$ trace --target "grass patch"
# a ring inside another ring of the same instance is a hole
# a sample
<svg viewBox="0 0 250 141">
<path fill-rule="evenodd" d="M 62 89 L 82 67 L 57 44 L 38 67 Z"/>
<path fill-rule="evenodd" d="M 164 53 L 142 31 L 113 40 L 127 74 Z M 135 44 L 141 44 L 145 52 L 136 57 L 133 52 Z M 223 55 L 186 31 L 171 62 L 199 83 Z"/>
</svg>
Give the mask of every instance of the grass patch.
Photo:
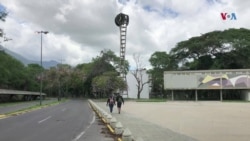
<svg viewBox="0 0 250 141">
<path fill-rule="evenodd" d="M 24 108 L 16 111 L 8 112 L 10 113 L 5 113 L 5 115 L 13 115 L 24 112 L 33 111 L 35 110 L 44 108 L 50 106 L 56 105 L 67 101 L 67 99 L 61 99 L 61 101 L 52 101 L 48 103 L 40 105 L 41 104 L 38 104 Z"/>
<path fill-rule="evenodd" d="M 34 100 L 30 101 L 18 101 L 6 102 L 0 103 L 0 107 L 4 107 L 16 105 L 30 103 L 36 103 L 34 102 L 40 103 L 40 100 Z M 46 102 L 44 101 L 48 101 L 51 99 L 48 98 L 44 100 L 42 100 L 42 103 Z M 67 99 L 66 98 L 62 98 L 61 101 L 61 102 L 65 102 Z M 50 103 L 53 102 L 57 101 L 57 99 L 53 100 L 52 99 Z"/>
<path fill-rule="evenodd" d="M 224 100 L 221 102 L 226 102 L 239 103 L 250 103 L 250 101 L 242 100 Z"/>
<path fill-rule="evenodd" d="M 0 103 L 0 107 L 5 107 L 9 106 L 16 105 L 24 103 L 28 103 L 27 102 L 19 101 L 17 102 L 12 102 Z"/>
<path fill-rule="evenodd" d="M 168 100 L 164 99 L 137 99 L 136 102 L 166 102 Z"/>
</svg>

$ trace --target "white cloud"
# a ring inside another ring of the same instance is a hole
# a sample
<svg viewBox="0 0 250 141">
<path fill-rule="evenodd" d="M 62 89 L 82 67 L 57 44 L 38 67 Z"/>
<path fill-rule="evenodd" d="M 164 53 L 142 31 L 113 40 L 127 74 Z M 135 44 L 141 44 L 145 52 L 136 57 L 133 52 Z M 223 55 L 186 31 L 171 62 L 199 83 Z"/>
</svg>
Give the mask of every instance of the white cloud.
<svg viewBox="0 0 250 141">
<path fill-rule="evenodd" d="M 63 24 L 64 23 L 68 20 L 66 20 L 64 15 L 59 13 L 58 12 L 55 16 L 55 20 L 56 18 L 60 23 L 60 20 Z"/>
<path fill-rule="evenodd" d="M 123 2 L 114 0 L 109 1 L 89 0 L 59 0 L 53 1 L 21 0 L 1 0 L 1 4 L 5 6 L 10 13 L 5 23 L 0 22 L 0 26 L 3 27 L 8 36 L 14 40 L 4 44 L 11 50 L 19 53 L 29 59 L 36 60 L 40 60 L 40 36 L 34 33 L 36 30 L 48 30 L 50 33 L 44 36 L 43 43 L 44 41 L 44 60 L 58 60 L 62 59 L 67 63 L 74 65 L 88 62 L 99 54 L 102 49 L 111 49 L 119 56 L 119 29 L 114 22 L 114 18 L 118 13 L 123 12 L 129 15 L 130 19 L 127 32 L 127 45 L 126 56 L 133 68 L 134 64 L 132 57 L 134 53 L 139 54 L 144 58 L 145 65 L 149 66 L 148 58 L 156 51 L 169 51 L 175 46 L 177 42 L 215 30 L 223 30 L 229 28 L 250 28 L 250 22 L 248 18 L 250 11 L 248 7 L 250 2 L 243 0 L 191 0 L 187 1 L 179 0 L 123 0 Z M 237 19 L 236 21 L 227 20 L 223 21 L 220 16 L 220 12 L 236 13 Z"/>
</svg>

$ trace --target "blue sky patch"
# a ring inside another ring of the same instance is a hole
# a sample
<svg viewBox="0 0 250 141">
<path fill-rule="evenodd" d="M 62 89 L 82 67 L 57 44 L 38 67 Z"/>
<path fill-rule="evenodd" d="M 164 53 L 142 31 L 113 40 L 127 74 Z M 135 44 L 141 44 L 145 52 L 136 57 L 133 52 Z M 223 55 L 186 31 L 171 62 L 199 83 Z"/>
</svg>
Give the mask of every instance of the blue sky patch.
<svg viewBox="0 0 250 141">
<path fill-rule="evenodd" d="M 170 15 L 172 17 L 176 17 L 180 14 L 172 9 L 165 7 L 163 10 L 164 15 L 167 16 L 165 15 Z"/>
<path fill-rule="evenodd" d="M 118 2 L 124 5 L 126 5 L 127 2 L 129 2 L 129 0 L 118 0 Z"/>
<path fill-rule="evenodd" d="M 0 12 L 5 11 L 6 11 L 6 9 L 0 2 Z"/>
<path fill-rule="evenodd" d="M 206 1 L 209 5 L 213 5 L 214 4 L 214 0 L 206 0 Z"/>
<path fill-rule="evenodd" d="M 222 0 L 206 0 L 206 1 L 209 5 L 213 5 L 217 3 L 218 4 L 226 4 L 226 2 L 222 2 Z"/>
<path fill-rule="evenodd" d="M 157 12 L 157 10 L 152 8 L 151 6 L 147 5 L 148 6 L 144 6 L 143 9 L 149 12 Z"/>
<path fill-rule="evenodd" d="M 177 17 L 179 15 L 178 12 L 175 11 L 167 7 L 165 7 L 161 10 L 154 9 L 154 8 L 148 5 L 146 6 L 144 6 L 143 9 L 149 12 L 155 12 L 159 14 L 160 15 L 166 17 L 164 16 Z"/>
</svg>

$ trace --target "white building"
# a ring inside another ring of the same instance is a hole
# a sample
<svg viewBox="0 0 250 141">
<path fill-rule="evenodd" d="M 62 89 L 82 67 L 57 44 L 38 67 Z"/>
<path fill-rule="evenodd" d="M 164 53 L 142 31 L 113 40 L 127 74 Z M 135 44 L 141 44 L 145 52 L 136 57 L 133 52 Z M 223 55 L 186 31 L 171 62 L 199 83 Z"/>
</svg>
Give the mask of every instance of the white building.
<svg viewBox="0 0 250 141">
<path fill-rule="evenodd" d="M 137 82 L 135 78 L 131 72 L 129 72 L 126 77 L 127 78 L 128 90 L 128 96 L 124 95 L 125 99 L 126 97 L 131 98 L 135 98 L 136 100 L 138 91 L 137 88 Z M 149 83 L 148 83 L 146 84 L 145 84 L 141 93 L 140 98 L 148 99 L 149 98 L 149 94 L 150 90 Z M 146 71 L 147 70 L 141 70 L 142 76 L 142 81 L 143 83 L 148 81 L 149 80 L 149 76 Z"/>
<path fill-rule="evenodd" d="M 242 93 L 236 95 L 238 95 L 243 100 L 250 101 L 250 69 L 231 69 L 227 70 L 208 70 L 186 71 L 165 71 L 164 74 L 164 86 L 165 90 L 167 90 L 171 91 L 172 99 L 173 100 L 174 100 L 175 92 L 177 92 L 183 90 L 189 91 L 194 94 L 194 98 L 197 102 L 199 96 L 202 96 L 202 93 L 198 93 L 201 91 L 205 92 L 203 91 L 213 90 L 214 92 L 218 92 L 217 95 L 218 97 L 218 94 L 221 101 L 229 94 L 223 92 L 227 91 L 238 90 Z"/>
</svg>

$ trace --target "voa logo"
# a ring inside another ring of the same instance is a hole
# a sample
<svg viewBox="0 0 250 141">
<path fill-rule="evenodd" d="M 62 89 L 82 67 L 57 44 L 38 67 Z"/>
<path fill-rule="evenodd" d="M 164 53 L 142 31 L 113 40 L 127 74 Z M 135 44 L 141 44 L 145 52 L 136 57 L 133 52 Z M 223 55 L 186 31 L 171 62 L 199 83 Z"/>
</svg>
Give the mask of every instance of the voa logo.
<svg viewBox="0 0 250 141">
<path fill-rule="evenodd" d="M 222 20 L 237 20 L 236 14 L 234 13 L 221 13 L 221 16 Z"/>
</svg>

